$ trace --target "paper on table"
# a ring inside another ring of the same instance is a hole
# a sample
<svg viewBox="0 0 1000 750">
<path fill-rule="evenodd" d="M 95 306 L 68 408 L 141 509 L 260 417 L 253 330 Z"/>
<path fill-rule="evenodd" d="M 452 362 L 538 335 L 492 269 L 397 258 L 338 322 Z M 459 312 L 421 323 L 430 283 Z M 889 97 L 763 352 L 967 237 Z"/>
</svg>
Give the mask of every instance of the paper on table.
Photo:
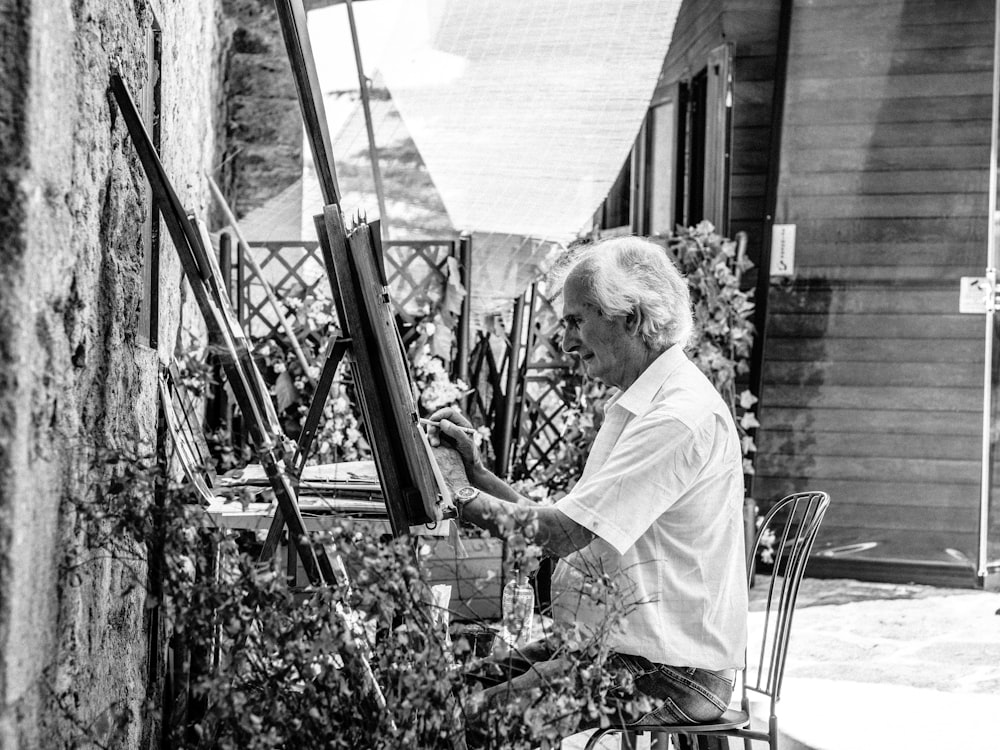
<svg viewBox="0 0 1000 750">
<path fill-rule="evenodd" d="M 298 504 L 303 513 L 362 513 L 380 515 L 385 515 L 384 503 L 380 496 L 374 496 L 370 499 L 358 498 L 335 498 L 310 495 L 299 495 Z M 236 499 L 218 497 L 207 505 L 204 509 L 210 516 L 217 517 L 251 515 L 272 515 L 277 506 L 276 502 L 255 502 L 243 503 Z"/>
<path fill-rule="evenodd" d="M 354 461 L 328 464 L 308 465 L 304 468 L 299 484 L 304 490 L 313 485 L 328 485 L 332 488 L 341 487 L 354 490 L 380 492 L 381 490 L 374 461 Z M 228 472 L 219 479 L 221 486 L 228 487 L 268 484 L 267 476 L 262 466 L 258 464 L 251 464 L 246 467 Z"/>
</svg>

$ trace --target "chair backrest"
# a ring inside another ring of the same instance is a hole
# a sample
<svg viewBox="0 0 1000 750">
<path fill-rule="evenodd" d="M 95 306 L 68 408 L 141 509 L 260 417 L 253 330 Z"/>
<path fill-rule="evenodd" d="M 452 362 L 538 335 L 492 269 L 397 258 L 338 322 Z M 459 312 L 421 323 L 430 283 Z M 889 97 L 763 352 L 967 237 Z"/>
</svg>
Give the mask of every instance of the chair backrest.
<svg viewBox="0 0 1000 750">
<path fill-rule="evenodd" d="M 749 577 L 753 583 L 756 565 L 769 560 L 760 560 L 761 549 L 769 548 L 771 571 L 767 584 L 764 617 L 759 652 L 748 651 L 747 675 L 744 681 L 744 700 L 748 689 L 770 697 L 772 715 L 780 694 L 795 605 L 802 577 L 819 528 L 830 502 L 828 493 L 815 491 L 792 494 L 777 502 L 766 515 L 758 531 L 753 548 L 748 552 L 751 561 Z M 756 674 L 751 671 L 755 665 Z"/>
</svg>

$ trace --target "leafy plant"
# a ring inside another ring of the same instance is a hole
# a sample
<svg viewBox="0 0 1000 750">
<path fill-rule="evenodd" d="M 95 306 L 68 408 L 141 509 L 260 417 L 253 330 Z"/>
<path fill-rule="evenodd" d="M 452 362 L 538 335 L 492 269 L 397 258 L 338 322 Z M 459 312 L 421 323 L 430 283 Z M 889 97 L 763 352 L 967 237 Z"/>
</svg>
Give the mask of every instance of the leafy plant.
<svg viewBox="0 0 1000 750">
<path fill-rule="evenodd" d="M 189 665 L 188 684 L 174 683 L 161 705 L 150 704 L 150 715 L 164 724 L 165 747 L 190 749 L 339 748 L 446 748 L 463 728 L 465 708 L 477 705 L 477 690 L 464 676 L 480 667 L 481 659 L 465 635 L 447 630 L 420 563 L 427 550 L 409 538 L 387 540 L 371 525 L 346 519 L 310 540 L 342 563 L 347 574 L 336 581 L 303 589 L 291 589 L 277 559 L 258 562 L 254 540 L 213 526 L 187 487 L 173 483 L 152 457 L 110 456 L 95 468 L 98 498 L 90 503 L 70 499 L 83 542 L 76 559 L 67 560 L 62 574 L 71 583 L 79 580 L 90 559 L 110 557 L 130 562 L 137 586 L 147 587 L 147 609 L 158 611 L 166 626 L 175 663 Z M 553 627 L 548 631 L 568 659 L 569 670 L 539 688 L 481 708 L 477 725 L 487 731 L 492 748 L 557 748 L 560 737 L 573 731 L 581 717 L 593 722 L 614 711 L 645 712 L 649 701 L 631 696 L 628 677 L 606 667 L 606 636 L 629 605 L 629 595 L 596 571 L 587 577 L 593 595 L 612 602 L 606 622 L 590 633 Z M 508 531 L 510 564 L 529 567 L 535 564 L 534 517 L 530 507 L 520 507 L 498 521 Z M 80 715 L 65 746 L 81 746 L 94 741 L 95 723 Z M 131 721 L 132 717 L 107 716 L 107 723 Z M 159 574 L 146 581 L 143 562 Z M 381 704 L 371 685 L 377 684 L 386 701 Z M 72 715 L 71 701 L 56 702 Z"/>
</svg>

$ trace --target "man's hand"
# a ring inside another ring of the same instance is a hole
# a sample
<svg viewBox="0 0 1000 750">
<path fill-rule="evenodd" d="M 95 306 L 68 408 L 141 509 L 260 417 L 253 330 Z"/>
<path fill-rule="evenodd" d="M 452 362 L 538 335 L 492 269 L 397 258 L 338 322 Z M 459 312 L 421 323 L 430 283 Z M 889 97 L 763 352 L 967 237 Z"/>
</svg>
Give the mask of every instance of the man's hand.
<svg viewBox="0 0 1000 750">
<path fill-rule="evenodd" d="M 475 485 L 477 476 L 484 468 L 477 441 L 472 433 L 473 428 L 471 422 L 457 409 L 453 407 L 445 407 L 434 412 L 429 419 L 436 424 L 440 434 L 446 437 L 459 453 L 470 481 Z"/>
</svg>

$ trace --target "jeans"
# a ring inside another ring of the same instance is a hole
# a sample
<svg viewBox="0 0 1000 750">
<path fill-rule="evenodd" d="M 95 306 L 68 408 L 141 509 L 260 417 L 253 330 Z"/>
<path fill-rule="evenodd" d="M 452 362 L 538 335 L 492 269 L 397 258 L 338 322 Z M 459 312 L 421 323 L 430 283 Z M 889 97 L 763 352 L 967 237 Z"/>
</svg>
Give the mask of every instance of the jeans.
<svg viewBox="0 0 1000 750">
<path fill-rule="evenodd" d="M 666 723 L 701 723 L 713 721 L 722 715 L 728 706 L 734 687 L 734 670 L 713 671 L 699 668 L 658 664 L 640 656 L 614 653 L 607 659 L 606 670 L 613 673 L 623 673 L 631 676 L 633 692 L 624 686 L 608 694 L 608 704 L 613 710 L 611 720 L 637 727 Z M 578 660 L 557 653 L 546 640 L 529 643 L 501 661 L 489 661 L 486 670 L 469 675 L 469 679 L 487 686 L 483 693 L 484 705 L 503 701 L 512 694 L 544 686 L 548 680 L 566 674 L 578 665 Z M 493 747 L 476 715 L 467 716 L 467 737 L 470 749 Z M 630 711 L 636 694 L 641 694 L 652 701 L 653 709 L 638 715 Z M 599 726 L 601 717 L 581 717 L 576 730 L 581 731 Z"/>
<path fill-rule="evenodd" d="M 657 708 L 627 723 L 636 726 L 671 723 L 705 723 L 719 718 L 727 708 L 733 691 L 734 670 L 715 671 L 692 667 L 679 667 L 654 663 L 642 657 L 620 654 L 614 654 L 611 660 L 613 666 L 617 663 L 629 670 L 633 677 L 636 691 L 652 699 Z"/>
</svg>

